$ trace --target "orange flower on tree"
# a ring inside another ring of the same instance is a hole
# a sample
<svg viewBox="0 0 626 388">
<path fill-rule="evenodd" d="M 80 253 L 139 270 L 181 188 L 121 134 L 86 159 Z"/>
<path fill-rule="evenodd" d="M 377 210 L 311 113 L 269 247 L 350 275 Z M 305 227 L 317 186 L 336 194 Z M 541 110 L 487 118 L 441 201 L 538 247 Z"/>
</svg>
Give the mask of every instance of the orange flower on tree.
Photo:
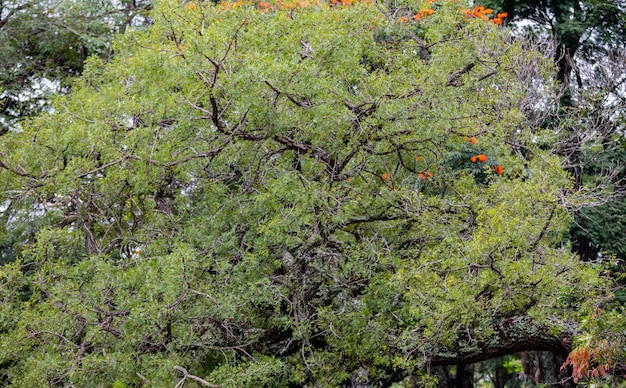
<svg viewBox="0 0 626 388">
<path fill-rule="evenodd" d="M 478 154 L 480 155 L 475 155 L 470 157 L 470 161 L 473 163 L 480 162 L 484 163 L 485 162 L 488 160 L 487 156 L 484 154 Z"/>
<path fill-rule="evenodd" d="M 468 18 L 475 18 L 491 22 L 495 24 L 500 25 L 503 23 L 503 19 L 509 15 L 505 12 L 499 13 L 494 16 L 494 10 L 490 8 L 486 8 L 483 6 L 476 6 L 472 9 L 462 9 L 459 11 Z"/>
<path fill-rule="evenodd" d="M 418 177 L 423 180 L 426 180 L 433 177 L 433 173 L 429 171 L 420 170 L 418 174 Z"/>
<path fill-rule="evenodd" d="M 418 20 L 425 16 L 428 16 L 434 14 L 435 11 L 433 9 L 427 8 L 425 9 L 421 9 L 420 12 L 413 16 L 414 21 L 415 20 Z"/>
<path fill-rule="evenodd" d="M 472 16 L 479 18 L 483 16 L 484 15 L 485 7 L 483 6 L 476 6 L 473 10 L 472 14 L 474 15 Z"/>
<path fill-rule="evenodd" d="M 415 161 L 419 162 L 424 161 L 424 158 L 420 156 L 416 156 L 415 159 Z"/>
<path fill-rule="evenodd" d="M 391 180 L 390 174 L 388 173 L 383 173 L 382 176 L 383 181 L 388 182 Z"/>
<path fill-rule="evenodd" d="M 490 21 L 498 25 L 502 25 L 504 19 L 508 17 L 508 13 L 506 12 L 500 12 L 502 13 L 498 13 L 495 18 Z"/>
<path fill-rule="evenodd" d="M 464 140 L 469 143 L 471 144 L 475 144 L 477 143 L 477 139 L 474 137 L 465 137 Z"/>
<path fill-rule="evenodd" d="M 500 165 L 495 165 L 497 166 L 492 166 L 492 167 L 494 171 L 497 175 L 502 175 L 503 173 L 503 167 Z"/>
<path fill-rule="evenodd" d="M 408 17 L 401 17 L 400 16 L 399 21 L 404 23 L 408 23 L 409 19 Z"/>
</svg>

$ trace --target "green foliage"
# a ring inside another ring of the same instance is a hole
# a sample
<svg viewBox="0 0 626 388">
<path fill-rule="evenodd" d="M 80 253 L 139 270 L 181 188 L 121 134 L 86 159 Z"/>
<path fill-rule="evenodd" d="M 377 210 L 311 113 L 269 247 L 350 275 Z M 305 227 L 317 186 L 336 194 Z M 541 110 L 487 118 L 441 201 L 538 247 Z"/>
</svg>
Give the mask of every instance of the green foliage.
<svg viewBox="0 0 626 388">
<path fill-rule="evenodd" d="M 114 34 L 125 30 L 127 26 L 145 23 L 146 11 L 151 7 L 150 2 L 142 1 L 53 0 L 41 1 L 15 1 L 11 0 L 0 3 L 0 39 L 3 43 L 0 47 L 0 93 L 0 135 L 10 129 L 15 129 L 19 121 L 38 112 L 47 105 L 47 99 L 53 94 L 68 87 L 70 78 L 80 74 L 85 59 L 91 55 L 110 57 L 110 44 Z"/>
<path fill-rule="evenodd" d="M 550 329 L 580 318 L 578 311 L 605 296 L 604 283 L 592 265 L 579 262 L 561 242 L 570 218 L 560 199 L 570 180 L 555 158 L 532 141 L 542 130 L 528 127 L 521 109 L 529 89 L 518 69 L 532 69 L 536 77 L 551 77 L 550 60 L 516 42 L 498 26 L 462 16 L 456 3 L 439 4 L 434 14 L 405 23 L 368 4 L 299 6 L 295 3 L 259 12 L 260 5 L 164 2 L 153 12 L 154 26 L 127 34 L 114 46 L 117 54 L 110 64 L 92 57 L 70 96 L 56 99 L 53 111 L 0 138 L 0 200 L 12 204 L 3 213 L 8 221 L 22 214 L 38 220 L 17 261 L 2 267 L 0 292 L 9 312 L 1 316 L 0 357 L 3 382 L 11 386 L 143 384 L 172 385 L 191 376 L 225 386 L 343 385 L 351 381 L 392 383 L 412 374 L 422 375 L 430 358 L 477 349 L 478 343 L 499 344 L 495 324 L 517 315 L 526 316 Z M 419 12 L 420 4 L 408 4 L 407 15 Z M 463 160 L 484 153 L 486 161 Z M 381 36 L 393 38 L 393 45 L 382 44 Z"/>
<path fill-rule="evenodd" d="M 614 298 L 622 304 L 624 300 L 624 260 L 626 256 L 626 208 L 624 204 L 624 103 L 623 88 L 616 86 L 623 84 L 624 67 L 623 62 L 626 39 L 626 11 L 624 2 L 609 0 L 575 1 L 550 1 L 499 0 L 483 2 L 497 9 L 507 11 L 514 21 L 533 21 L 532 26 L 546 29 L 558 43 L 554 54 L 555 62 L 559 68 L 558 78 L 566 88 L 560 102 L 562 107 L 557 114 L 549 114 L 549 125 L 558 129 L 561 139 L 557 141 L 556 152 L 566 156 L 564 166 L 575 175 L 575 189 L 583 193 L 569 232 L 572 250 L 583 259 L 591 261 L 602 260 L 610 270 L 610 277 L 617 279 Z M 610 324 L 593 331 L 574 355 L 573 367 L 579 367 L 578 378 L 593 370 L 580 369 L 581 360 L 588 362 L 595 345 L 615 335 L 611 327 L 622 327 L 623 323 L 615 323 L 619 313 L 610 316 L 604 315 Z M 600 353 L 605 352 L 602 346 L 596 346 Z M 615 366 L 618 371 L 620 362 L 616 361 Z M 604 360 L 591 361 L 603 364 Z"/>
</svg>

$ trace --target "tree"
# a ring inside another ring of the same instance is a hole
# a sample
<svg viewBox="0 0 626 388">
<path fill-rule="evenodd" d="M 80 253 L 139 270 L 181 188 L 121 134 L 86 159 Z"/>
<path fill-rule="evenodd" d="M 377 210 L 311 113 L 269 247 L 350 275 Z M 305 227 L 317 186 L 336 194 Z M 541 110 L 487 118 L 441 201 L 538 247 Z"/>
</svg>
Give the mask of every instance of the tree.
<svg viewBox="0 0 626 388">
<path fill-rule="evenodd" d="M 605 367 L 608 354 L 619 354 L 615 349 L 608 351 L 610 342 L 615 347 L 620 341 L 615 341 L 625 323 L 616 323 L 618 317 L 623 316 L 624 261 L 626 252 L 622 243 L 626 237 L 626 209 L 624 205 L 626 190 L 623 162 L 625 146 L 623 113 L 626 107 L 626 93 L 625 84 L 626 4 L 622 1 L 588 1 L 584 0 L 560 1 L 488 0 L 480 3 L 507 12 L 513 21 L 523 21 L 526 28 L 548 35 L 555 42 L 552 55 L 558 68 L 557 78 L 565 90 L 556 108 L 552 108 L 545 125 L 561 134 L 561 139 L 555 143 L 554 151 L 564 156 L 563 167 L 572 173 L 575 179 L 573 189 L 583 194 L 580 201 L 574 201 L 570 207 L 575 214 L 570 230 L 571 248 L 584 260 L 602 260 L 614 282 L 618 303 L 604 303 L 605 313 L 588 317 L 587 322 L 606 320 L 606 324 L 595 324 L 586 329 L 586 334 L 569 360 L 577 371 L 578 378 L 597 378 L 608 371 L 590 367 L 594 362 Z M 617 361 L 618 370 L 614 374 L 622 374 Z M 589 355 L 596 359 L 589 362 Z M 546 105 L 538 107 L 545 111 Z M 623 351 L 618 358 L 624 358 Z"/>
<path fill-rule="evenodd" d="M 625 4 L 618 0 L 568 0 L 564 1 L 544 0 L 487 0 L 480 3 L 506 12 L 512 20 L 520 20 L 533 21 L 537 26 L 545 27 L 556 40 L 555 61 L 558 67 L 558 74 L 557 79 L 564 84 L 569 84 L 571 74 L 575 68 L 575 56 L 580 53 L 585 58 L 596 57 L 606 53 L 608 49 L 621 48 L 626 38 Z M 581 76 L 576 69 L 578 83 L 582 87 Z"/>
<path fill-rule="evenodd" d="M 581 318 L 609 293 L 597 268 L 572 256 L 562 241 L 571 217 L 564 204 L 569 179 L 556 156 L 545 149 L 555 135 L 534 126 L 524 113 L 530 95 L 554 93 L 551 60 L 500 28 L 485 8 L 460 9 L 457 2 L 408 4 L 394 10 L 349 0 L 338 2 L 187 3 L 165 1 L 153 12 L 154 26 L 124 35 L 110 64 L 92 57 L 70 96 L 56 99 L 53 111 L 0 138 L 0 181 L 8 228 L 17 216 L 37 219 L 35 237 L 22 247 L 19 260 L 2 266 L 0 294 L 6 310 L 0 317 L 0 360 L 4 383 L 13 386 L 123 384 L 183 385 L 186 379 L 208 386 L 360 385 L 396 381 L 431 383 L 430 368 L 440 365 L 463 365 L 524 350 L 548 350 L 567 356 Z"/>
<path fill-rule="evenodd" d="M 44 110 L 50 109 L 49 100 L 59 93 L 67 93 L 70 88 L 71 80 L 82 72 L 84 60 L 89 56 L 98 56 L 106 60 L 113 54 L 110 45 L 115 34 L 125 31 L 129 27 L 138 27 L 148 23 L 147 13 L 151 6 L 150 1 L 82 1 L 66 0 L 28 1 L 0 1 L 0 39 L 3 43 L 0 47 L 0 136 L 11 130 L 19 130 L 22 121 Z M 5 229 L 8 220 L 3 216 L 0 231 L 0 263 L 12 261 L 18 255 L 19 247 L 32 238 L 36 228 L 33 224 L 34 220 L 25 213 L 12 220 L 10 230 Z"/>
<path fill-rule="evenodd" d="M 114 34 L 122 32 L 129 26 L 146 23 L 146 13 L 152 4 L 146 1 L 48 0 L 44 1 L 20 0 L 0 1 L 0 39 L 3 43 L 0 50 L 0 135 L 17 126 L 20 120 L 37 113 L 47 106 L 47 99 L 53 94 L 65 89 L 69 86 L 69 80 L 81 73 L 85 59 L 91 55 L 107 57 L 111 54 L 109 45 Z"/>
<path fill-rule="evenodd" d="M 531 22 L 530 27 L 548 33 L 556 44 L 551 53 L 558 68 L 557 80 L 564 86 L 563 96 L 559 99 L 560 109 L 554 113 L 546 124 L 564 135 L 554 150 L 565 156 L 564 167 L 574 174 L 576 191 L 594 184 L 600 189 L 593 200 L 577 208 L 577 215 L 571 229 L 571 239 L 574 250 L 586 260 L 595 260 L 601 252 L 624 259 L 624 250 L 613 242 L 626 236 L 626 229 L 620 226 L 626 224 L 626 216 L 623 210 L 623 199 L 625 194 L 624 177 L 622 165 L 624 146 L 624 126 L 621 114 L 625 107 L 626 97 L 624 86 L 624 58 L 626 39 L 626 11 L 624 2 L 611 0 L 593 1 L 570 0 L 564 1 L 488 0 L 481 3 L 507 12 L 512 21 Z"/>
</svg>

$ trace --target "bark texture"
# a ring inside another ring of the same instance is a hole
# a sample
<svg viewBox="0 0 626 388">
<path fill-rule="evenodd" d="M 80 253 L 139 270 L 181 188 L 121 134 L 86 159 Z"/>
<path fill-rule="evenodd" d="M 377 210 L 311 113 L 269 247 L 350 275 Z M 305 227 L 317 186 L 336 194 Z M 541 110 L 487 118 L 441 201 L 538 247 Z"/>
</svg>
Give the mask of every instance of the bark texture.
<svg viewBox="0 0 626 388">
<path fill-rule="evenodd" d="M 459 365 L 465 365 L 524 351 L 548 351 L 557 355 L 566 356 L 571 350 L 570 345 L 578 327 L 574 323 L 556 322 L 550 325 L 539 323 L 533 318 L 528 316 L 508 317 L 492 325 L 497 335 L 485 340 L 480 340 L 459 338 L 455 347 L 437 352 L 430 357 L 430 366 Z"/>
</svg>

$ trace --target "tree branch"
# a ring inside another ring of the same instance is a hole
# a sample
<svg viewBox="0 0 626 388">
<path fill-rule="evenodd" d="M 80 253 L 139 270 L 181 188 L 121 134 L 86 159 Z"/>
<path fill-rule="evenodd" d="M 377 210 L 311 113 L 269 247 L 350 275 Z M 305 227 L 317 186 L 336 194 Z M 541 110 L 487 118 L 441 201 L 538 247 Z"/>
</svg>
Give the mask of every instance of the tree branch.
<svg viewBox="0 0 626 388">
<path fill-rule="evenodd" d="M 570 353 L 572 340 L 577 331 L 577 325 L 569 322 L 555 322 L 551 325 L 540 323 L 530 316 L 518 316 L 504 319 L 491 325 L 496 334 L 496 340 L 492 337 L 485 340 L 476 340 L 459 337 L 454 348 L 434 352 L 428 359 L 430 366 L 461 365 L 474 363 L 523 351 L 548 351 L 565 356 Z"/>
<path fill-rule="evenodd" d="M 216 388 L 217 388 L 221 387 L 218 385 L 212 384 L 205 380 L 196 376 L 189 374 L 186 369 L 180 366 L 174 366 L 174 368 L 182 373 L 183 373 L 183 379 L 175 386 L 177 387 L 181 387 L 181 388 L 185 385 L 184 383 L 186 379 L 190 379 L 204 386 Z"/>
</svg>

